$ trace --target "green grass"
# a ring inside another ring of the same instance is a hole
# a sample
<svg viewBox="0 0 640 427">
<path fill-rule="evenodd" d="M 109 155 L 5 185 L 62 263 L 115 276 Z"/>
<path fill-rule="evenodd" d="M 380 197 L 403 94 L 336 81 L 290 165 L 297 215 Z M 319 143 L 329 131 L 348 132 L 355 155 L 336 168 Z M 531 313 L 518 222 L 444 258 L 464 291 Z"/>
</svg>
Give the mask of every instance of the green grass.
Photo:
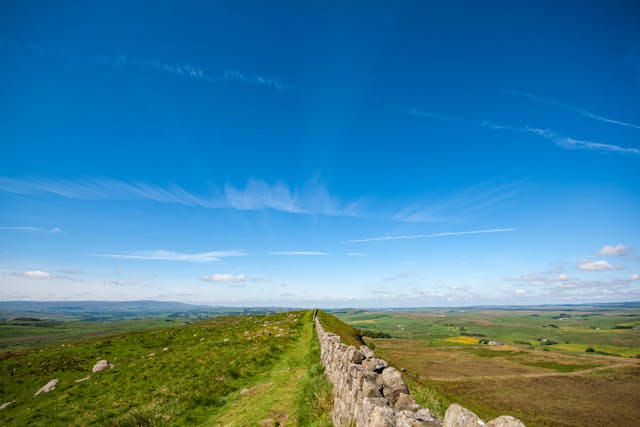
<svg viewBox="0 0 640 427">
<path fill-rule="evenodd" d="M 618 325 L 631 325 L 637 322 L 629 322 L 629 317 L 639 314 L 637 308 L 609 310 L 581 310 L 569 308 L 565 311 L 570 317 L 562 320 L 557 318 L 564 311 L 459 309 L 453 310 L 436 309 L 405 312 L 397 311 L 382 311 L 342 310 L 332 312 L 341 320 L 361 330 L 381 331 L 395 337 L 423 340 L 431 347 L 448 347 L 457 345 L 445 339 L 457 336 L 462 332 L 484 334 L 486 339 L 499 341 L 509 345 L 529 347 L 570 354 L 583 354 L 586 348 L 591 347 L 603 352 L 628 357 L 640 356 L 640 335 L 636 329 L 613 329 Z M 537 338 L 546 338 L 560 343 L 552 346 L 543 346 L 538 343 Z M 558 325 L 558 328 L 543 327 L 550 324 Z"/>
<path fill-rule="evenodd" d="M 333 406 L 332 385 L 324 374 L 324 370 L 320 358 L 320 346 L 314 330 L 309 345 L 310 348 L 307 357 L 307 369 L 304 375 L 301 386 L 299 389 L 297 399 L 298 417 L 297 424 L 303 426 L 328 427 L 332 426 L 331 413 Z"/>
<path fill-rule="evenodd" d="M 63 346 L 58 345 L 21 352 L 0 354 L 0 403 L 11 401 L 16 402 L 0 412 L 0 425 L 83 425 L 90 424 L 112 426 L 151 425 L 212 425 L 241 400 L 240 389 L 255 387 L 259 389 L 269 383 L 281 384 L 269 393 L 275 397 L 289 386 L 290 392 L 279 405 L 286 407 L 295 407 L 299 382 L 293 381 L 289 369 L 298 368 L 300 378 L 308 366 L 312 327 L 310 311 L 262 316 L 225 316 L 181 326 L 135 332 Z M 55 391 L 35 397 L 34 392 L 54 377 L 61 379 Z M 115 369 L 91 374 L 91 368 L 96 361 L 104 358 L 116 365 Z M 91 375 L 89 379 L 82 382 L 75 381 Z"/>
<path fill-rule="evenodd" d="M 178 325 L 183 325 L 191 321 L 183 319 L 157 318 L 149 319 L 108 321 L 65 321 L 53 320 L 32 322 L 11 320 L 0 322 L 0 352 L 12 352 L 49 346 L 56 344 L 64 344 L 73 343 L 85 338 L 107 336 L 132 331 L 137 331 L 146 329 L 174 327 Z"/>
<path fill-rule="evenodd" d="M 599 364 L 571 364 L 559 363 L 551 361 L 519 361 L 519 363 L 523 365 L 537 367 L 541 368 L 554 370 L 562 373 L 566 373 L 598 367 L 603 365 Z"/>
<path fill-rule="evenodd" d="M 357 348 L 365 344 L 361 336 L 355 328 L 347 324 L 336 317 L 319 309 L 317 314 L 321 324 L 325 330 L 325 331 L 333 333 L 340 336 L 342 343 L 355 346 Z"/>
</svg>

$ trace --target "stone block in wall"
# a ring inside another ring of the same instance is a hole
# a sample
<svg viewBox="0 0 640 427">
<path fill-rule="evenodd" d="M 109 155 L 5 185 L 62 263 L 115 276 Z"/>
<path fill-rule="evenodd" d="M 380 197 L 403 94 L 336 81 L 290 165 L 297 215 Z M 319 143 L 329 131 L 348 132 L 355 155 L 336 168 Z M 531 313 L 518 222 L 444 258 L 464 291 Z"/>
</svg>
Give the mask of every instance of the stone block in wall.
<svg viewBox="0 0 640 427">
<path fill-rule="evenodd" d="M 421 416 L 420 414 L 409 411 L 400 411 L 396 413 L 396 419 L 395 423 L 396 427 L 441 427 L 442 423 L 429 413 L 428 416 Z"/>
<path fill-rule="evenodd" d="M 373 351 L 367 346 L 366 345 L 362 345 L 360 348 L 360 350 L 362 353 L 365 359 L 375 357 L 375 355 Z"/>
<path fill-rule="evenodd" d="M 359 364 L 364 360 L 364 356 L 360 350 L 355 349 L 355 347 L 350 347 L 349 350 L 348 356 L 348 360 L 353 363 Z"/>
<path fill-rule="evenodd" d="M 407 410 L 412 412 L 416 412 L 421 408 L 409 394 L 404 393 L 400 393 L 397 398 L 394 404 L 394 408 L 397 410 Z"/>
<path fill-rule="evenodd" d="M 384 369 L 388 367 L 388 363 L 385 360 L 373 357 L 367 359 L 362 362 L 362 366 L 363 368 L 377 373 L 381 373 Z"/>
<path fill-rule="evenodd" d="M 442 427 L 472 427 L 485 426 L 486 424 L 475 414 L 471 411 L 457 404 L 451 404 L 446 412 Z"/>
<path fill-rule="evenodd" d="M 395 411 L 391 407 L 385 406 L 375 406 L 370 416 L 366 425 L 369 427 L 395 427 L 396 417 Z"/>
<path fill-rule="evenodd" d="M 386 367 L 378 378 L 378 382 L 382 385 L 383 396 L 388 399 L 391 404 L 395 404 L 400 394 L 409 394 L 408 388 L 402 379 L 400 372 L 392 367 Z"/>
<path fill-rule="evenodd" d="M 383 397 L 382 392 L 382 388 L 378 381 L 379 374 L 369 371 L 359 371 L 359 386 L 362 393 L 363 397 L 374 398 Z"/>
<path fill-rule="evenodd" d="M 488 422 L 486 427 L 526 427 L 520 420 L 511 416 L 501 416 L 497 418 Z"/>
</svg>

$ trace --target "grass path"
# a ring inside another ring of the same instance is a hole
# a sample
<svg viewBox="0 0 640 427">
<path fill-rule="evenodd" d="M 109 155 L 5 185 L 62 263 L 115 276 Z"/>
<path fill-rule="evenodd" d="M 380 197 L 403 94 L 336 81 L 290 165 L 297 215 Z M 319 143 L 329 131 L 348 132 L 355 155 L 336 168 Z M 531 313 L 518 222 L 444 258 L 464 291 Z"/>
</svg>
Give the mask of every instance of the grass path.
<svg viewBox="0 0 640 427">
<path fill-rule="evenodd" d="M 303 329 L 297 342 L 274 364 L 272 369 L 261 375 L 256 383 L 252 384 L 244 394 L 240 394 L 239 399 L 230 404 L 228 409 L 211 421 L 216 426 L 260 426 L 269 424 L 260 422 L 267 419 L 274 420 L 272 425 L 291 426 L 297 425 L 297 417 L 295 401 L 302 384 L 303 377 L 307 368 L 310 339 L 315 339 L 312 328 L 313 324 L 309 319 L 305 318 Z"/>
</svg>

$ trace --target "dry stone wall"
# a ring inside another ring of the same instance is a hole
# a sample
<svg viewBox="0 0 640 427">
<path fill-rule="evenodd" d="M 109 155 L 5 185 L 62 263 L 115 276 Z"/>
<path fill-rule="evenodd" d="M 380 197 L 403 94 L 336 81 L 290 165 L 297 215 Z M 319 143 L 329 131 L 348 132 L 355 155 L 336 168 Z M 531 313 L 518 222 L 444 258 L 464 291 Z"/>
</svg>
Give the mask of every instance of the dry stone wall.
<svg viewBox="0 0 640 427">
<path fill-rule="evenodd" d="M 470 411 L 458 405 L 451 405 L 446 412 L 445 419 L 441 421 L 427 409 L 418 405 L 410 395 L 408 388 L 402 379 L 401 373 L 391 366 L 384 360 L 376 357 L 373 351 L 364 345 L 359 349 L 342 343 L 339 336 L 325 331 L 317 317 L 314 317 L 315 325 L 321 348 L 321 358 L 327 376 L 333 385 L 334 403 L 332 418 L 334 426 L 381 427 L 474 427 L 482 426 L 501 427 L 524 427 L 523 423 L 511 416 L 503 416 L 486 423 Z"/>
</svg>

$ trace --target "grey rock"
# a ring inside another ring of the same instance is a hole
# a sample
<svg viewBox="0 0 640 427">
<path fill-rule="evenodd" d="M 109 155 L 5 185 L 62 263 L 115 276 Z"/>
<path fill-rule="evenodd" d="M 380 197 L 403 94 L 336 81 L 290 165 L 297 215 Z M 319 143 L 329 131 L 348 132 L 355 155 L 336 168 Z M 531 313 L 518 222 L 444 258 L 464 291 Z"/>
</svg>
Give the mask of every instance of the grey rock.
<svg viewBox="0 0 640 427">
<path fill-rule="evenodd" d="M 487 425 L 489 427 L 525 427 L 525 425 L 518 419 L 511 416 L 501 416 L 497 418 L 488 422 Z"/>
<path fill-rule="evenodd" d="M 9 401 L 11 402 L 7 402 L 0 405 L 0 410 L 2 410 L 6 408 L 12 404 L 16 402 L 14 401 Z"/>
<path fill-rule="evenodd" d="M 446 411 L 444 420 L 443 427 L 472 427 L 485 426 L 486 424 L 475 414 L 462 406 L 452 403 Z"/>
<path fill-rule="evenodd" d="M 349 359 L 348 359 L 350 362 L 359 364 L 360 363 L 364 360 L 364 356 L 360 350 L 357 350 L 353 349 L 355 350 L 349 352 Z"/>
<path fill-rule="evenodd" d="M 112 369 L 116 366 L 111 364 L 108 361 L 103 359 L 99 361 L 93 366 L 92 371 L 94 373 L 99 372 L 103 370 L 110 369 Z"/>
<path fill-rule="evenodd" d="M 404 393 L 400 393 L 395 401 L 394 406 L 398 411 L 407 410 L 413 412 L 417 411 L 421 408 L 409 394 Z"/>
<path fill-rule="evenodd" d="M 382 372 L 377 381 L 383 385 L 383 395 L 394 405 L 401 393 L 409 394 L 408 388 L 402 379 L 400 372 L 392 367 L 387 367 Z"/>
<path fill-rule="evenodd" d="M 360 348 L 360 350 L 365 358 L 370 358 L 375 356 L 374 352 L 367 346 L 366 345 L 362 345 Z"/>
<path fill-rule="evenodd" d="M 396 427 L 441 427 L 441 423 L 433 417 L 422 417 L 419 415 L 410 411 L 399 411 L 396 415 Z"/>
<path fill-rule="evenodd" d="M 368 421 L 367 426 L 374 427 L 395 427 L 395 412 L 392 408 L 388 407 L 380 406 L 375 406 L 373 411 Z"/>
<path fill-rule="evenodd" d="M 57 384 L 60 380 L 56 378 L 57 379 L 53 379 L 46 384 L 35 393 L 34 396 L 37 396 L 44 393 L 47 393 L 55 389 Z"/>
<path fill-rule="evenodd" d="M 363 368 L 377 373 L 381 373 L 384 369 L 388 367 L 388 363 L 385 360 L 373 357 L 369 358 L 362 362 L 362 366 Z"/>
</svg>

